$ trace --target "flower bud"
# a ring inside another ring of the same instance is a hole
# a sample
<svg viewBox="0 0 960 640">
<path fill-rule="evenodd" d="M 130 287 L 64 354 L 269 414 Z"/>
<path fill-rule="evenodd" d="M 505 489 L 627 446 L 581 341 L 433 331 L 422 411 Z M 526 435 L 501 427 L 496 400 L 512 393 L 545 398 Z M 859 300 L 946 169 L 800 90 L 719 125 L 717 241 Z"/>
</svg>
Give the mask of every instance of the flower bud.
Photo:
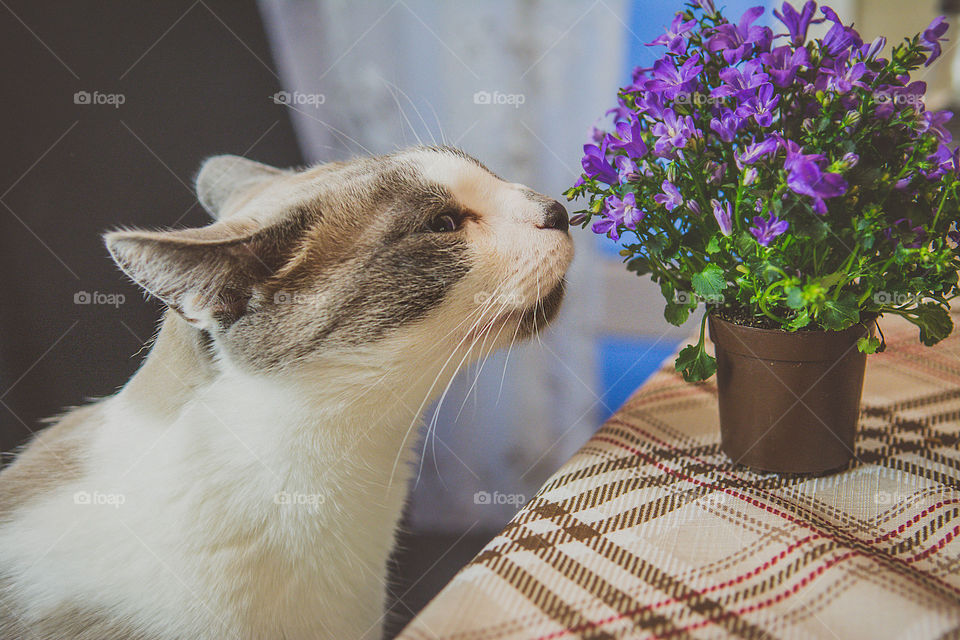
<svg viewBox="0 0 960 640">
<path fill-rule="evenodd" d="M 676 171 L 677 171 L 675 163 L 670 163 L 667 167 L 666 172 L 667 178 L 670 182 L 674 182 L 676 177 Z"/>
<path fill-rule="evenodd" d="M 859 160 L 859 156 L 852 152 L 847 152 L 841 159 L 841 166 L 844 170 L 852 168 L 856 166 Z"/>
</svg>

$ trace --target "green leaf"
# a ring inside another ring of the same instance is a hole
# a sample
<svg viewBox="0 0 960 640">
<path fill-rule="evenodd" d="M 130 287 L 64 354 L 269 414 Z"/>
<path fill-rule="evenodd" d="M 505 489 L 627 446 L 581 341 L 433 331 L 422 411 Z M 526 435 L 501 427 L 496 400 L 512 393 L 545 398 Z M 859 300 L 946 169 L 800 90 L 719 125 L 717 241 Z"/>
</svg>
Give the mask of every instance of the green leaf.
<svg viewBox="0 0 960 640">
<path fill-rule="evenodd" d="M 822 286 L 828 289 L 832 287 L 841 280 L 844 274 L 840 271 L 837 271 L 822 278 L 821 277 L 820 283 Z"/>
<path fill-rule="evenodd" d="M 644 247 L 652 257 L 660 257 L 662 253 L 667 247 L 669 243 L 669 239 L 664 235 L 653 235 L 645 242 Z"/>
<path fill-rule="evenodd" d="M 754 252 L 754 248 L 757 244 L 755 238 L 747 232 L 743 232 L 736 238 L 736 247 L 737 253 L 741 256 L 746 256 Z"/>
<path fill-rule="evenodd" d="M 866 354 L 872 354 L 877 352 L 881 344 L 880 339 L 874 336 L 857 339 L 857 344 L 859 351 Z"/>
<path fill-rule="evenodd" d="M 786 305 L 792 309 L 798 310 L 804 307 L 805 304 L 803 296 L 803 291 L 800 287 L 789 286 L 784 289 L 786 296 Z"/>
<path fill-rule="evenodd" d="M 659 283 L 661 292 L 664 298 L 668 304 L 674 302 L 675 294 L 675 290 L 673 285 L 671 281 L 665 278 L 662 278 Z"/>
<path fill-rule="evenodd" d="M 859 309 L 856 296 L 852 292 L 848 292 L 840 296 L 839 300 L 829 300 L 825 302 L 819 318 L 823 327 L 828 330 L 841 330 L 849 327 L 858 322 L 860 318 Z"/>
<path fill-rule="evenodd" d="M 808 311 L 805 309 L 786 325 L 789 330 L 795 331 L 808 325 L 811 321 Z"/>
<path fill-rule="evenodd" d="M 627 261 L 626 266 L 627 270 L 635 273 L 640 276 L 645 275 L 651 272 L 650 262 L 644 256 L 639 256 Z"/>
<path fill-rule="evenodd" d="M 694 292 L 703 297 L 710 297 L 718 295 L 727 285 L 722 269 L 718 265 L 710 264 L 701 272 L 692 276 L 691 283 Z"/>
<path fill-rule="evenodd" d="M 953 328 L 953 324 L 948 311 L 937 303 L 924 303 L 911 311 L 906 317 L 920 328 L 920 340 L 924 345 L 931 346 L 949 336 Z"/>
<path fill-rule="evenodd" d="M 689 345 L 679 352 L 678 356 L 675 362 L 675 369 L 682 374 L 685 381 L 690 382 L 702 381 L 711 377 L 716 371 L 716 360 L 711 356 L 701 349 L 698 344 Z"/>
<path fill-rule="evenodd" d="M 709 241 L 705 249 L 705 252 L 712 255 L 720 251 L 719 243 L 719 239 L 715 234 Z"/>
<path fill-rule="evenodd" d="M 667 321 L 673 325 L 680 326 L 685 323 L 689 316 L 690 310 L 687 306 L 670 302 L 669 301 L 664 310 L 664 316 Z"/>
</svg>

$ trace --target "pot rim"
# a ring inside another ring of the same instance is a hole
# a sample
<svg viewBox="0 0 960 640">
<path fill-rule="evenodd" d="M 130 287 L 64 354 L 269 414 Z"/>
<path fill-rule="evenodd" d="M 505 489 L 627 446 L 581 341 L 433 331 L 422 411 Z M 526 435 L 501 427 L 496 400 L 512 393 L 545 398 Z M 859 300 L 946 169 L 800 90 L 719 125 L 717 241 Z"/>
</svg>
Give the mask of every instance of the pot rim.
<svg viewBox="0 0 960 640">
<path fill-rule="evenodd" d="M 874 330 L 876 317 L 868 317 L 846 329 L 836 331 L 826 330 L 811 330 L 791 332 L 783 329 L 767 329 L 740 325 L 721 318 L 711 311 L 708 315 L 711 339 L 717 349 L 744 357 L 771 360 L 799 362 L 834 361 L 846 355 L 864 355 L 857 350 L 852 353 L 851 345 L 855 345 L 858 339 L 872 335 Z"/>
</svg>

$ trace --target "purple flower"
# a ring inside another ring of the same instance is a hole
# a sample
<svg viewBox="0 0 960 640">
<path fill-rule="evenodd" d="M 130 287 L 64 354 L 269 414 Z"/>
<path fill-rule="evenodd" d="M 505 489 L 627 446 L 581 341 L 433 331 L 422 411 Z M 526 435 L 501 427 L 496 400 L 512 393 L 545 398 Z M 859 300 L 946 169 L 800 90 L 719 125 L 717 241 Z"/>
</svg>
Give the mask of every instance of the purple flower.
<svg viewBox="0 0 960 640">
<path fill-rule="evenodd" d="M 755 59 L 745 63 L 742 70 L 731 67 L 724 68 L 719 73 L 720 78 L 724 81 L 723 85 L 714 89 L 710 94 L 715 97 L 720 97 L 732 95 L 742 99 L 751 96 L 754 90 L 768 82 L 769 76 L 763 70 L 761 63 Z"/>
<path fill-rule="evenodd" d="M 807 50 L 802 47 L 795 50 L 786 45 L 777 48 L 768 53 L 761 54 L 760 58 L 765 66 L 765 70 L 774 84 L 779 87 L 786 87 L 793 83 L 800 68 L 809 66 L 810 62 Z"/>
<path fill-rule="evenodd" d="M 663 97 L 673 100 L 677 95 L 691 93 L 696 85 L 696 78 L 703 69 L 700 59 L 699 54 L 694 54 L 678 68 L 669 59 L 661 59 L 655 62 L 653 69 L 653 79 L 649 80 L 645 86 L 647 90 L 658 93 L 662 93 Z"/>
<path fill-rule="evenodd" d="M 654 92 L 644 91 L 644 93 L 636 98 L 635 102 L 636 106 L 636 110 L 640 113 L 644 114 L 655 120 L 662 119 L 664 111 L 663 102 L 660 95 Z"/>
<path fill-rule="evenodd" d="M 745 165 L 749 165 L 753 164 L 762 158 L 772 153 L 775 153 L 779 147 L 780 143 L 778 137 L 771 136 L 758 143 L 750 144 L 734 154 L 738 167 L 742 169 Z"/>
<path fill-rule="evenodd" d="M 772 111 L 778 104 L 780 100 L 780 95 L 774 95 L 774 86 L 768 83 L 761 86 L 758 91 L 756 96 L 751 97 L 739 106 L 735 112 L 738 117 L 745 118 L 752 116 L 759 126 L 764 127 L 769 127 L 773 121 L 773 116 Z"/>
<path fill-rule="evenodd" d="M 623 121 L 629 121 L 633 115 L 632 110 L 624 103 L 622 98 L 618 98 L 618 105 L 615 107 L 610 109 L 605 112 L 605 116 L 613 115 L 613 121 L 616 123 Z"/>
<path fill-rule="evenodd" d="M 754 45 L 760 50 L 768 50 L 773 37 L 770 28 L 750 25 L 764 12 L 764 7 L 758 6 L 747 10 L 742 16 L 738 25 L 727 23 L 721 24 L 716 27 L 713 35 L 707 43 L 707 49 L 712 52 L 721 51 L 724 59 L 728 64 L 735 64 L 744 58 L 750 51 L 750 45 Z"/>
<path fill-rule="evenodd" d="M 582 159 L 582 166 L 588 178 L 594 178 L 608 184 L 616 184 L 619 175 L 612 165 L 606 160 L 607 142 L 606 138 L 600 147 L 593 144 L 586 144 L 583 148 L 584 155 Z"/>
<path fill-rule="evenodd" d="M 682 13 L 677 13 L 674 18 L 670 26 L 664 34 L 646 45 L 649 46 L 666 45 L 669 51 L 675 54 L 681 54 L 685 52 L 687 47 L 687 43 L 684 34 L 692 30 L 697 24 L 696 20 L 691 20 L 684 23 Z"/>
<path fill-rule="evenodd" d="M 887 41 L 884 36 L 879 36 L 870 43 L 862 45 L 859 51 L 860 60 L 868 61 L 872 61 L 885 46 Z"/>
<path fill-rule="evenodd" d="M 759 172 L 755 167 L 748 167 L 743 173 L 743 184 L 746 186 L 752 185 L 755 182 Z"/>
<path fill-rule="evenodd" d="M 813 17 L 815 15 L 817 6 L 813 0 L 808 0 L 804 5 L 800 12 L 797 12 L 789 2 L 784 2 L 780 13 L 774 10 L 773 14 L 787 27 L 789 37 L 792 45 L 796 47 L 800 47 L 805 43 L 808 29 L 811 24 L 816 24 L 823 22 L 823 18 L 814 20 Z"/>
<path fill-rule="evenodd" d="M 686 207 L 692 212 L 698 215 L 702 212 L 699 204 L 694 200 L 691 199 L 686 201 Z"/>
<path fill-rule="evenodd" d="M 726 172 L 727 167 L 727 163 L 717 163 L 711 160 L 706 163 L 705 170 L 708 176 L 707 184 L 719 183 L 723 178 Z"/>
<path fill-rule="evenodd" d="M 640 157 L 646 155 L 648 150 L 642 138 L 642 124 L 638 118 L 635 117 L 631 122 L 621 122 L 617 124 L 616 128 L 618 139 L 612 139 L 609 144 L 609 148 L 615 150 L 622 150 L 632 157 Z"/>
<path fill-rule="evenodd" d="M 945 16 L 939 16 L 931 22 L 925 31 L 921 34 L 921 38 L 926 48 L 931 51 L 931 56 L 926 60 L 925 66 L 930 66 L 942 53 L 940 42 L 947 39 L 943 37 L 949 26 L 946 20 Z"/>
<path fill-rule="evenodd" d="M 732 211 L 730 202 L 728 201 L 723 205 L 715 199 L 711 199 L 713 214 L 723 235 L 728 236 L 732 233 Z"/>
<path fill-rule="evenodd" d="M 828 19 L 834 23 L 822 41 L 824 47 L 830 56 L 836 56 L 841 53 L 852 47 L 857 48 L 861 47 L 863 43 L 859 35 L 853 28 L 844 26 L 835 12 L 828 7 L 822 7 L 821 10 L 824 15 Z"/>
<path fill-rule="evenodd" d="M 946 123 L 951 120 L 954 114 L 951 111 L 941 110 L 939 111 L 924 111 L 921 116 L 921 125 L 918 132 L 922 133 L 929 131 L 933 132 L 941 142 L 948 143 L 952 141 L 952 135 L 945 127 Z"/>
<path fill-rule="evenodd" d="M 684 201 L 677 187 L 666 179 L 662 184 L 663 193 L 654 196 L 654 201 L 660 204 L 663 204 L 667 211 L 671 211 L 678 206 L 682 205 Z"/>
<path fill-rule="evenodd" d="M 736 116 L 736 115 L 731 109 L 723 109 L 720 115 L 710 121 L 710 129 L 715 132 L 721 141 L 729 143 L 733 141 L 738 130 L 743 123 L 743 119 Z"/>
<path fill-rule="evenodd" d="M 782 234 L 788 229 L 789 225 L 786 221 L 782 220 L 771 214 L 770 219 L 766 220 L 758 216 L 753 218 L 753 226 L 748 229 L 756 239 L 759 244 L 763 246 L 768 246 L 773 239 Z"/>
<path fill-rule="evenodd" d="M 599 128 L 595 125 L 592 125 L 588 131 L 588 138 L 595 144 L 601 144 L 605 136 L 606 136 L 606 132 Z"/>
<path fill-rule="evenodd" d="M 642 174 L 635 161 L 627 156 L 615 156 L 614 161 L 618 170 L 618 177 L 620 184 L 626 184 L 633 181 L 639 180 Z"/>
<path fill-rule="evenodd" d="M 803 154 L 801 149 L 795 142 L 787 141 L 787 157 L 784 165 L 788 172 L 787 186 L 795 193 L 810 196 L 813 200 L 813 210 L 821 216 L 828 211 L 824 199 L 840 196 L 846 193 L 848 186 L 846 181 L 840 174 L 822 171 L 820 164 L 825 158 L 820 154 Z"/>
<path fill-rule="evenodd" d="M 900 240 L 904 247 L 911 248 L 920 248 L 926 239 L 926 233 L 922 226 L 913 226 L 913 222 L 908 218 L 900 218 L 890 227 L 884 231 L 884 235 L 889 242 L 895 233 L 900 236 Z M 907 242 L 902 241 L 907 240 Z"/>
<path fill-rule="evenodd" d="M 904 86 L 882 85 L 878 86 L 876 92 L 876 100 L 878 104 L 875 111 L 876 116 L 885 119 L 891 117 L 899 105 L 907 105 L 915 109 L 921 108 L 923 104 L 923 99 L 926 89 L 926 82 L 917 81 Z"/>
<path fill-rule="evenodd" d="M 699 7 L 703 10 L 709 15 L 713 15 L 717 12 L 714 4 L 713 0 L 693 0 L 693 4 Z"/>
<path fill-rule="evenodd" d="M 821 69 L 816 84 L 818 89 L 825 89 L 834 91 L 838 93 L 847 93 L 855 86 L 866 89 L 867 85 L 859 79 L 867 72 L 866 63 L 858 62 L 852 65 L 848 65 L 849 52 L 845 51 L 838 57 L 829 66 L 825 64 Z"/>
<path fill-rule="evenodd" d="M 659 138 L 655 144 L 654 153 L 661 157 L 668 157 L 672 155 L 675 149 L 683 148 L 689 139 L 695 135 L 694 123 L 691 116 L 678 117 L 672 109 L 665 109 L 662 122 L 655 123 L 650 131 Z"/>
<path fill-rule="evenodd" d="M 944 144 L 940 144 L 935 152 L 926 158 L 927 162 L 934 164 L 935 168 L 931 171 L 920 171 L 928 180 L 934 180 L 938 179 L 948 172 L 954 170 L 955 164 L 954 160 L 955 156 L 951 152 L 948 146 Z"/>
<path fill-rule="evenodd" d="M 605 202 L 606 208 L 605 220 L 601 220 L 597 225 L 609 220 L 614 226 L 608 226 L 601 232 L 610 233 L 610 237 L 615 240 L 619 240 L 619 232 L 615 229 L 615 225 L 621 225 L 634 230 L 637 223 L 643 219 L 645 212 L 638 208 L 634 193 L 629 192 L 621 199 L 614 195 L 608 196 Z M 594 225 L 594 231 L 598 231 Z"/>
<path fill-rule="evenodd" d="M 591 228 L 594 233 L 606 235 L 616 242 L 620 239 L 619 226 L 623 224 L 623 201 L 614 195 L 610 195 L 605 201 L 601 219 L 594 222 Z M 631 196 L 634 194 L 627 194 Z"/>
</svg>

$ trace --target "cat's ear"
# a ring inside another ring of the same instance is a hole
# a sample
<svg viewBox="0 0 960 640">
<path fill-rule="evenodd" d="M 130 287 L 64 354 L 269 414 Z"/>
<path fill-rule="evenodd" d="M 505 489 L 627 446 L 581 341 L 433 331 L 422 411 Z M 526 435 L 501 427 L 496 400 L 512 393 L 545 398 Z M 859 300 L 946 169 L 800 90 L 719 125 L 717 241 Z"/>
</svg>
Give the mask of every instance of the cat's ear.
<svg viewBox="0 0 960 640">
<path fill-rule="evenodd" d="M 197 195 L 201 204 L 213 218 L 219 219 L 224 205 L 232 195 L 239 193 L 265 180 L 283 174 L 283 170 L 235 155 L 219 155 L 207 159 L 202 165 L 197 175 L 195 183 Z"/>
<path fill-rule="evenodd" d="M 268 281 L 292 256 L 302 235 L 303 224 L 297 217 L 267 227 L 254 229 L 252 223 L 241 224 L 224 221 L 203 228 L 168 231 L 123 230 L 105 234 L 104 241 L 115 262 L 131 279 L 195 326 L 209 330 L 226 329 L 245 313 L 250 299 L 257 286 Z"/>
</svg>

